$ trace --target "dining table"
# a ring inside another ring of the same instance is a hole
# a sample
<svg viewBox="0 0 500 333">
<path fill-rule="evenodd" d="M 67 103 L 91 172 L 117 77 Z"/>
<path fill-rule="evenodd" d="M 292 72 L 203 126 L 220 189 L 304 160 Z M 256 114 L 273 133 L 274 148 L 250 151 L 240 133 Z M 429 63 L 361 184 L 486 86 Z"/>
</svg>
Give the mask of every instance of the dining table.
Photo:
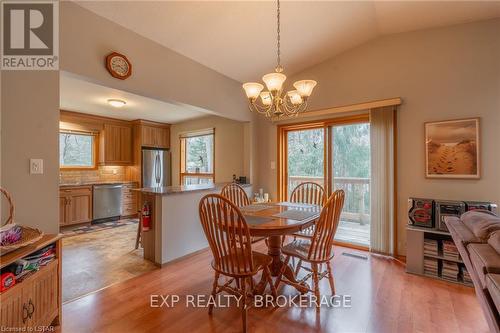
<svg viewBox="0 0 500 333">
<path fill-rule="evenodd" d="M 281 249 L 283 244 L 283 240 L 285 236 L 290 235 L 307 228 L 313 225 L 319 217 L 321 212 L 321 206 L 317 205 L 287 202 L 279 202 L 275 203 L 264 203 L 252 204 L 241 208 L 249 229 L 250 235 L 256 237 L 267 237 L 268 255 L 272 257 L 272 263 L 270 268 L 272 276 L 278 276 L 283 268 L 285 264 Z M 307 292 L 309 287 L 303 282 L 298 281 L 293 268 L 288 264 L 284 269 L 284 277 L 288 280 L 289 284 L 293 286 L 300 292 Z"/>
</svg>

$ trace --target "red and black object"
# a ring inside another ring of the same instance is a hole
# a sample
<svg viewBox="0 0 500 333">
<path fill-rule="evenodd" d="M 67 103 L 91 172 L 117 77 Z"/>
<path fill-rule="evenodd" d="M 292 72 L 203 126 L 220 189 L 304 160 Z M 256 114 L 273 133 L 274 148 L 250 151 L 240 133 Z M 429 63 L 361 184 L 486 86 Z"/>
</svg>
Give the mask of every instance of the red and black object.
<svg viewBox="0 0 500 333">
<path fill-rule="evenodd" d="M 490 202 L 467 201 L 466 201 L 465 200 L 466 207 L 466 211 L 481 210 L 485 210 L 490 211 L 494 213 L 497 213 L 497 205 Z"/>
<path fill-rule="evenodd" d="M 430 228 L 434 228 L 434 213 L 435 209 L 434 200 L 430 199 L 420 198 L 408 198 L 408 224 L 420 227 Z"/>
<path fill-rule="evenodd" d="M 149 231 L 151 228 L 151 212 L 149 204 L 146 201 L 143 206 L 141 215 L 142 231 Z"/>
<path fill-rule="evenodd" d="M 4 272 L 6 273 L 2 273 L 0 278 L 1 282 L 0 288 L 0 292 L 2 292 L 10 288 L 15 285 L 16 281 L 15 275 L 11 272 Z"/>
</svg>

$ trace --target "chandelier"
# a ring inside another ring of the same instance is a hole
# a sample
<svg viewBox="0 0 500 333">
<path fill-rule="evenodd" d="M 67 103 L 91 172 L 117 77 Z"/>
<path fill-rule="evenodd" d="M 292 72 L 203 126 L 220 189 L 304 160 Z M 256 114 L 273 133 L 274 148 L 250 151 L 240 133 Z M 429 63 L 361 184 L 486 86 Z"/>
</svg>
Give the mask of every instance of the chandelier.
<svg viewBox="0 0 500 333">
<path fill-rule="evenodd" d="M 317 83 L 315 80 L 304 80 L 296 81 L 293 85 L 295 89 L 287 92 L 283 95 L 283 84 L 287 77 L 283 73 L 283 68 L 281 65 L 280 42 L 280 0 L 277 0 L 277 65 L 274 73 L 270 73 L 263 76 L 262 79 L 269 91 L 263 91 L 264 87 L 261 83 L 253 82 L 244 83 L 243 88 L 249 101 L 249 106 L 250 110 L 264 115 L 269 118 L 291 117 L 297 115 L 306 109 L 308 99 Z"/>
</svg>

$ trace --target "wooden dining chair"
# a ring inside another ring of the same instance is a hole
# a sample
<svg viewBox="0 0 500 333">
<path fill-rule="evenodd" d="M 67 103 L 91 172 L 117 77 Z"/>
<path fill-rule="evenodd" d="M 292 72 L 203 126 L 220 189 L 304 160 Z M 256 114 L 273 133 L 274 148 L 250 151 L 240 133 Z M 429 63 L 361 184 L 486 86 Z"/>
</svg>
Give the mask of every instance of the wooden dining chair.
<svg viewBox="0 0 500 333">
<path fill-rule="evenodd" d="M 247 324 L 247 309 L 253 305 L 251 302 L 255 288 L 253 277 L 262 271 L 262 281 L 270 285 L 272 295 L 276 298 L 276 290 L 272 281 L 269 267 L 273 259 L 267 255 L 251 250 L 251 239 L 248 227 L 244 217 L 237 206 L 223 196 L 216 194 L 210 194 L 205 196 L 200 200 L 199 207 L 200 220 L 213 255 L 212 266 L 215 272 L 215 276 L 211 295 L 215 298 L 217 293 L 226 292 L 241 298 L 243 327 L 243 331 L 246 332 Z M 219 278 L 222 274 L 230 279 L 226 282 L 219 285 Z M 209 313 L 211 316 L 213 309 L 213 304 L 209 305 Z M 250 288 L 246 289 L 248 284 Z"/>
<path fill-rule="evenodd" d="M 325 199 L 325 192 L 324 188 L 320 185 L 316 183 L 312 182 L 303 182 L 296 187 L 292 192 L 290 198 L 290 202 L 297 203 L 311 204 L 323 206 Z"/>
<path fill-rule="evenodd" d="M 221 195 L 226 198 L 230 200 L 233 204 L 240 208 L 250 205 L 251 203 L 244 189 L 239 185 L 235 183 L 231 183 L 224 186 L 221 191 Z M 252 244 L 256 243 L 267 238 L 264 237 L 254 237 L 252 236 L 251 240 Z"/>
<path fill-rule="evenodd" d="M 251 202 L 243 188 L 239 185 L 235 183 L 231 183 L 224 186 L 221 191 L 221 195 L 229 200 L 238 207 L 240 208 L 245 206 L 250 205 Z"/>
<path fill-rule="evenodd" d="M 301 267 L 301 262 L 308 262 L 311 266 L 311 271 L 298 283 L 303 283 L 312 276 L 313 284 L 313 289 L 308 289 L 314 293 L 319 302 L 319 282 L 323 277 L 328 276 L 330 286 L 332 295 L 335 295 L 334 280 L 330 261 L 333 257 L 333 241 L 340 219 L 340 215 L 343 207 L 345 195 L 344 190 L 336 190 L 330 197 L 322 209 L 319 219 L 318 219 L 314 233 L 311 239 L 297 239 L 286 245 L 282 249 L 282 253 L 286 256 L 284 265 L 275 282 L 275 287 L 278 288 L 280 282 L 288 283 L 282 276 L 286 267 L 292 257 L 297 258 L 301 261 L 295 272 L 298 273 Z M 326 270 L 320 273 L 321 264 L 326 264 Z"/>
<path fill-rule="evenodd" d="M 324 188 L 320 185 L 316 183 L 312 182 L 305 182 L 298 185 L 293 191 L 290 197 L 290 202 L 297 203 L 312 204 L 322 206 L 324 205 L 325 197 L 325 192 Z M 293 234 L 294 239 L 298 238 L 296 237 L 310 239 L 314 233 L 315 229 L 315 223 L 309 227 L 299 231 Z"/>
</svg>

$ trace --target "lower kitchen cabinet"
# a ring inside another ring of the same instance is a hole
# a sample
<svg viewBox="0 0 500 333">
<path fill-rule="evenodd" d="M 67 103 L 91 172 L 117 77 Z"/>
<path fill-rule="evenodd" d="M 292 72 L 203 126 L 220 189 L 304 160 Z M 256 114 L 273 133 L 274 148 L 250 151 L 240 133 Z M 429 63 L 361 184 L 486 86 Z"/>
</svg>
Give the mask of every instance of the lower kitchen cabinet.
<svg viewBox="0 0 500 333">
<path fill-rule="evenodd" d="M 77 186 L 79 187 L 61 188 L 60 191 L 60 225 L 62 226 L 83 223 L 91 222 L 92 218 L 92 186 Z"/>
</svg>

